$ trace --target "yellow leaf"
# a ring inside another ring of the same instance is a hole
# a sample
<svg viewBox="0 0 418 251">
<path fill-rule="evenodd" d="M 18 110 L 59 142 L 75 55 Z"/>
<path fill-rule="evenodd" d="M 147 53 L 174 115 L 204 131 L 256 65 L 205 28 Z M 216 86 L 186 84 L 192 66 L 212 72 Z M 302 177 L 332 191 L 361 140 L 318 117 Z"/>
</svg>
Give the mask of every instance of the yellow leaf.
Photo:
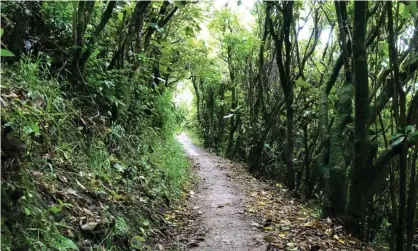
<svg viewBox="0 0 418 251">
<path fill-rule="evenodd" d="M 273 227 L 271 226 L 268 226 L 264 227 L 264 230 L 267 231 L 272 231 L 273 229 Z"/>
<path fill-rule="evenodd" d="M 310 227 L 314 225 L 314 221 L 309 221 L 303 224 L 301 224 L 301 226 Z"/>
<path fill-rule="evenodd" d="M 265 204 L 265 202 L 261 201 L 260 201 L 257 203 L 261 206 L 264 206 Z"/>
<path fill-rule="evenodd" d="M 346 243 L 338 237 L 339 236 L 335 234 L 333 237 L 335 239 L 341 243 L 344 244 Z"/>
<path fill-rule="evenodd" d="M 286 237 L 286 234 L 282 234 L 284 233 L 280 234 L 279 233 L 279 237 L 284 238 Z"/>
</svg>

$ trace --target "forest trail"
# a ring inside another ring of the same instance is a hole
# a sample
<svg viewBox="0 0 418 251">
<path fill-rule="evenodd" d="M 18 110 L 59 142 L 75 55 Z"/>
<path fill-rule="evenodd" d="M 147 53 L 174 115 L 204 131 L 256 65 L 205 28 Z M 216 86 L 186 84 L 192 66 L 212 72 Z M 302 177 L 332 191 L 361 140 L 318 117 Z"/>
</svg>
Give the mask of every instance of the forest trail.
<svg viewBox="0 0 418 251">
<path fill-rule="evenodd" d="M 217 156 L 193 144 L 190 138 L 185 134 L 180 134 L 176 139 L 182 144 L 185 151 L 194 164 L 194 169 L 200 180 L 195 191 L 190 191 L 188 201 L 178 210 L 176 218 L 183 222 L 173 235 L 181 247 L 177 246 L 176 250 L 221 251 L 251 251 L 304 250 L 308 251 L 331 250 L 374 250 L 367 245 L 344 233 L 341 224 L 331 219 L 320 219 L 317 211 L 306 206 L 306 202 L 298 201 L 279 183 L 275 184 L 257 179 L 245 171 L 245 166 Z"/>
<path fill-rule="evenodd" d="M 266 250 L 266 246 L 263 242 L 263 236 L 260 230 L 254 227 L 254 224 L 248 216 L 244 214 L 245 208 L 245 203 L 249 201 L 244 184 L 236 182 L 231 177 L 230 171 L 226 168 L 230 161 L 216 156 L 194 145 L 189 137 L 184 134 L 180 134 L 177 138 L 183 146 L 187 154 L 198 167 L 196 171 L 201 181 L 195 195 L 191 198 L 189 202 L 193 208 L 198 211 L 199 218 L 197 228 L 191 231 L 195 240 L 202 240 L 189 246 L 190 250 L 219 251 L 252 250 L 250 251 Z"/>
</svg>

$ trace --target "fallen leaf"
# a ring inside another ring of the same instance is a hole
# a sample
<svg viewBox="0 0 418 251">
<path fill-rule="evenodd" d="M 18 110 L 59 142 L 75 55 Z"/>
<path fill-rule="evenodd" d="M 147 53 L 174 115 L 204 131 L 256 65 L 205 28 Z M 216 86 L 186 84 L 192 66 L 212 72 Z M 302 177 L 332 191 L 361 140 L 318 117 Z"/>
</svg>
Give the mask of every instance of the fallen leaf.
<svg viewBox="0 0 418 251">
<path fill-rule="evenodd" d="M 82 208 L 82 210 L 83 212 L 92 216 L 94 216 L 93 212 L 90 210 L 86 208 Z"/>
<path fill-rule="evenodd" d="M 65 176 L 61 175 L 59 176 L 58 177 L 58 178 L 61 182 L 66 183 L 68 183 L 68 181 Z"/>
<path fill-rule="evenodd" d="M 78 186 L 79 185 L 83 190 L 86 190 L 86 186 L 85 188 L 76 178 L 76 182 Z"/>
<path fill-rule="evenodd" d="M 91 231 L 95 229 L 98 224 L 97 222 L 88 222 L 85 224 L 81 224 L 81 229 L 85 231 Z"/>
<path fill-rule="evenodd" d="M 345 244 L 345 242 L 338 237 L 339 236 L 335 234 L 334 236 L 333 234 L 333 238 L 340 242 L 340 243 Z"/>
</svg>

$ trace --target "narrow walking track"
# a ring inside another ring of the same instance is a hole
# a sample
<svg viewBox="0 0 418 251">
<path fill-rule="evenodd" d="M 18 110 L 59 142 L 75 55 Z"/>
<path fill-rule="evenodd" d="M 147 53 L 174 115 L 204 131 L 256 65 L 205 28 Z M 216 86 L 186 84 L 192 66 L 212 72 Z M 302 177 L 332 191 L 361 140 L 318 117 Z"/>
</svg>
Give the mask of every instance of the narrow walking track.
<svg viewBox="0 0 418 251">
<path fill-rule="evenodd" d="M 191 250 L 218 251 L 252 250 L 250 251 L 266 250 L 266 246 L 263 242 L 262 232 L 253 226 L 250 218 L 244 214 L 247 198 L 243 184 L 236 183 L 231 181 L 229 172 L 225 167 L 228 163 L 228 161 L 205 151 L 197 146 L 193 145 L 188 135 L 182 134 L 177 138 L 182 144 L 187 154 L 198 166 L 197 174 L 200 176 L 201 180 L 198 190 L 190 202 L 200 215 L 199 224 L 199 232 L 202 241 L 189 249 Z"/>
<path fill-rule="evenodd" d="M 172 239 L 169 250 L 216 251 L 276 251 L 280 250 L 293 251 L 309 251 L 374 250 L 366 244 L 344 234 L 342 226 L 338 222 L 331 219 L 321 219 L 317 211 L 306 206 L 305 202 L 299 202 L 280 184 L 273 184 L 255 178 L 245 171 L 245 166 L 230 161 L 210 153 L 194 145 L 186 134 L 181 134 L 177 138 L 184 148 L 186 153 L 193 161 L 196 174 L 201 178 L 196 191 L 190 191 L 188 201 L 173 211 L 172 216 L 175 228 L 174 233 L 169 233 Z"/>
</svg>

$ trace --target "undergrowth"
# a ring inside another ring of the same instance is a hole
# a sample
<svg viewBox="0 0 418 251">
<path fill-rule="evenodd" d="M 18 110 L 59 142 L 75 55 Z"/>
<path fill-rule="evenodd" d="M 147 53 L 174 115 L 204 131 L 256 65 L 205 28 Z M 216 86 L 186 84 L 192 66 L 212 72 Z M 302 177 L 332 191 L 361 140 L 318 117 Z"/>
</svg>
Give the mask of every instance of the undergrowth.
<svg viewBox="0 0 418 251">
<path fill-rule="evenodd" d="M 1 250 L 150 250 L 159 225 L 163 222 L 163 212 L 172 201 L 180 196 L 183 186 L 190 178 L 189 163 L 178 143 L 173 138 L 179 119 L 172 104 L 169 91 L 157 95 L 147 88 L 136 90 L 140 94 L 131 105 L 125 104 L 118 94 L 124 88 L 129 88 L 125 72 L 98 73 L 87 78 L 84 89 L 75 95 L 68 82 L 58 73 L 49 71 L 49 57 L 41 53 L 35 60 L 25 57 L 15 66 L 2 69 L 2 150 L 7 149 L 6 144 L 17 151 L 2 156 L 1 205 L 1 231 L 2 237 Z M 118 107 L 120 119 L 113 119 L 110 110 L 112 106 Z M 85 105 L 89 102 L 96 105 Z M 95 88 L 100 84 L 103 88 Z"/>
<path fill-rule="evenodd" d="M 204 144 L 203 143 L 202 137 L 197 133 L 195 129 L 189 128 L 185 130 L 185 132 L 190 138 L 193 144 L 198 146 L 203 147 Z"/>
</svg>

